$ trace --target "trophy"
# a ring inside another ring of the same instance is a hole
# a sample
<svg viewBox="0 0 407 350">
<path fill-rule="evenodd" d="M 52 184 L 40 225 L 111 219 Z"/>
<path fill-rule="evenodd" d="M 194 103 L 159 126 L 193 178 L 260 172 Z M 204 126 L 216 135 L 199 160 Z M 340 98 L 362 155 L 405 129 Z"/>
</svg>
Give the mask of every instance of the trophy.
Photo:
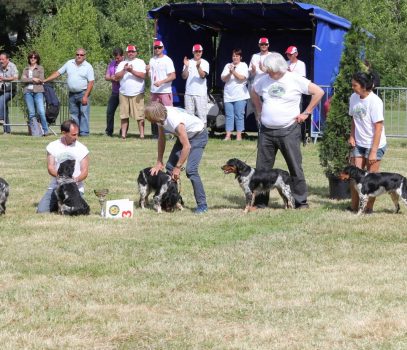
<svg viewBox="0 0 407 350">
<path fill-rule="evenodd" d="M 95 195 L 97 196 L 101 207 L 101 211 L 100 215 L 101 217 L 105 217 L 105 212 L 104 205 L 106 201 L 106 197 L 109 192 L 109 190 L 107 189 L 102 189 L 98 190 L 94 190 Z"/>
</svg>

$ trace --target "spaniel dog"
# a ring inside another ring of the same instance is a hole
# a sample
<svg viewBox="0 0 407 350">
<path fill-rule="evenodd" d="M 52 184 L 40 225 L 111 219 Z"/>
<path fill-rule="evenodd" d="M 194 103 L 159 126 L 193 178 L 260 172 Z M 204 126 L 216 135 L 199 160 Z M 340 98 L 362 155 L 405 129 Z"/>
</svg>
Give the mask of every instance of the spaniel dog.
<svg viewBox="0 0 407 350">
<path fill-rule="evenodd" d="M 255 198 L 257 194 L 266 192 L 276 188 L 284 202 L 285 208 L 295 208 L 295 201 L 292 192 L 292 179 L 288 172 L 280 169 L 273 169 L 266 171 L 261 171 L 251 167 L 239 159 L 234 158 L 228 160 L 226 164 L 221 167 L 225 174 L 234 173 L 237 180 L 245 195 L 246 205 L 244 210 L 246 213 L 252 209 L 254 205 Z"/>
<path fill-rule="evenodd" d="M 401 199 L 403 203 L 407 205 L 407 179 L 402 175 L 395 173 L 382 172 L 374 173 L 370 173 L 355 166 L 349 165 L 343 169 L 339 176 L 340 179 L 345 180 L 351 180 L 351 184 L 359 195 L 359 204 L 358 215 L 366 212 L 366 208 L 369 198 L 379 196 L 385 193 L 389 193 L 395 206 L 395 213 L 398 213 L 400 209 L 399 200 Z"/>
<path fill-rule="evenodd" d="M 172 212 L 176 209 L 183 210 L 183 206 L 184 204 L 181 196 L 178 190 L 178 183 L 172 180 L 170 175 L 160 171 L 155 175 L 151 175 L 151 166 L 140 171 L 137 181 L 140 196 L 139 205 L 144 210 L 147 203 L 149 194 L 154 190 L 153 203 L 154 209 L 159 213 L 163 210 L 168 212 Z"/>
<path fill-rule="evenodd" d="M 7 182 L 2 178 L 0 178 L 0 215 L 5 214 L 6 210 L 6 203 L 8 198 L 9 192 L 9 186 Z"/>
<path fill-rule="evenodd" d="M 74 170 L 75 166 L 75 160 L 69 159 L 61 163 L 58 169 L 57 174 L 57 186 L 54 191 L 57 199 L 58 205 L 58 212 L 63 215 L 68 215 L 72 216 L 77 215 L 88 215 L 90 212 L 90 207 L 82 197 L 80 193 L 77 185 L 73 177 Z"/>
</svg>

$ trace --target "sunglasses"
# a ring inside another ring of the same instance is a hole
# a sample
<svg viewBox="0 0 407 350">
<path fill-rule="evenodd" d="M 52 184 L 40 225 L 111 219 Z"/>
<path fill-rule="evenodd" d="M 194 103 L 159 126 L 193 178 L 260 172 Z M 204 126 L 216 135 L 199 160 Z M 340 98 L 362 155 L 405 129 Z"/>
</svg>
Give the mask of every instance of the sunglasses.
<svg viewBox="0 0 407 350">
<path fill-rule="evenodd" d="M 126 52 L 130 53 L 135 53 L 137 51 L 132 50 L 130 50 Z"/>
<path fill-rule="evenodd" d="M 37 59 L 37 57 L 35 56 L 31 56 L 30 59 Z"/>
<path fill-rule="evenodd" d="M 194 53 L 201 53 L 203 51 L 201 50 L 195 50 Z"/>
<path fill-rule="evenodd" d="M 154 49 L 161 49 L 164 47 L 162 46 L 154 46 Z"/>
<path fill-rule="evenodd" d="M 84 54 L 78 54 L 77 52 L 76 56 L 81 56 L 81 57 L 86 55 Z"/>
<path fill-rule="evenodd" d="M 260 46 L 268 46 L 270 44 L 262 43 L 261 42 Z"/>
</svg>

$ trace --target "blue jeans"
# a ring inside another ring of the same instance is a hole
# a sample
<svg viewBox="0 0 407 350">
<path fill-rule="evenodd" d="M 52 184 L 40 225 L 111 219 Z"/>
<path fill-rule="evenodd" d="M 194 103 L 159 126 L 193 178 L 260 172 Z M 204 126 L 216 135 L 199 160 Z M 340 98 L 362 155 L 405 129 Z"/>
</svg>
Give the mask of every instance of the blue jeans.
<svg viewBox="0 0 407 350">
<path fill-rule="evenodd" d="M 229 102 L 225 102 L 224 104 L 226 119 L 226 124 L 225 128 L 228 133 L 234 130 L 234 124 L 236 124 L 236 131 L 244 131 L 244 123 L 245 109 L 247 101 L 245 100 L 239 100 L 241 101 Z"/>
<path fill-rule="evenodd" d="M 0 94 L 0 120 L 3 120 L 5 124 L 9 124 L 8 107 L 8 103 L 11 99 L 11 92 L 5 92 L 2 94 Z M 4 125 L 3 127 L 4 133 L 10 133 L 11 129 L 9 125 Z"/>
<path fill-rule="evenodd" d="M 106 114 L 106 128 L 105 133 L 110 136 L 112 136 L 114 131 L 114 118 L 116 110 L 119 104 L 119 93 L 114 93 L 112 92 L 108 102 Z"/>
<path fill-rule="evenodd" d="M 205 191 L 198 171 L 199 165 L 202 158 L 203 152 L 206 145 L 208 141 L 208 134 L 205 128 L 200 134 L 193 137 L 189 140 L 191 147 L 189 155 L 187 160 L 186 171 L 186 175 L 191 181 L 197 206 L 207 206 L 206 197 Z M 173 167 L 177 164 L 182 149 L 182 145 L 178 138 L 177 138 L 169 157 L 166 167 L 168 172 L 172 172 Z"/>
<path fill-rule="evenodd" d="M 48 125 L 45 114 L 44 102 L 43 93 L 40 92 L 36 93 L 32 92 L 28 92 L 24 94 L 24 98 L 26 103 L 29 115 L 29 121 L 30 119 L 35 118 L 36 110 L 38 114 L 39 114 L 42 128 L 44 133 L 48 133 Z"/>
<path fill-rule="evenodd" d="M 69 108 L 70 118 L 76 122 L 79 126 L 79 131 L 80 129 L 79 136 L 88 136 L 90 131 L 89 126 L 90 104 L 90 99 L 88 98 L 88 105 L 82 105 L 82 99 L 85 93 L 85 90 L 80 92 L 69 92 Z"/>
</svg>

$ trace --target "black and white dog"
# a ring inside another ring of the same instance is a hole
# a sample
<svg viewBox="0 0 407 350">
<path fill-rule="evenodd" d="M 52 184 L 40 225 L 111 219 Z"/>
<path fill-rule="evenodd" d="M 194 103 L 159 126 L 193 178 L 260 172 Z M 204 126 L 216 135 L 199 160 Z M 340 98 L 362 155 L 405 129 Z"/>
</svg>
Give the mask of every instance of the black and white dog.
<svg viewBox="0 0 407 350">
<path fill-rule="evenodd" d="M 54 192 L 56 196 L 58 203 L 58 212 L 63 215 L 88 215 L 90 212 L 90 207 L 82 197 L 80 193 L 76 183 L 73 177 L 74 170 L 75 166 L 75 160 L 66 160 L 61 163 L 58 169 L 57 176 L 57 186 Z"/>
<path fill-rule="evenodd" d="M 154 209 L 159 213 L 163 210 L 169 212 L 171 212 L 177 209 L 183 210 L 183 206 L 184 204 L 181 196 L 178 190 L 178 183 L 172 180 L 170 175 L 160 171 L 155 175 L 150 175 L 151 166 L 140 171 L 137 181 L 140 196 L 139 205 L 144 210 L 147 203 L 149 194 L 154 191 L 153 201 L 154 203 Z"/>
<path fill-rule="evenodd" d="M 6 210 L 6 203 L 8 198 L 9 192 L 9 184 L 2 178 L 0 178 L 0 215 L 5 214 Z"/>
<path fill-rule="evenodd" d="M 245 212 L 247 212 L 253 208 L 256 195 L 276 188 L 284 202 L 285 208 L 295 209 L 295 201 L 292 194 L 292 179 L 288 172 L 280 169 L 273 169 L 266 171 L 260 171 L 251 167 L 239 159 L 234 158 L 227 161 L 227 163 L 221 167 L 225 174 L 234 173 L 236 178 L 244 192 L 246 201 Z"/>
<path fill-rule="evenodd" d="M 400 209 L 399 200 L 401 199 L 404 204 L 407 205 L 407 179 L 402 175 L 395 173 L 382 172 L 374 173 L 370 173 L 355 166 L 349 165 L 343 169 L 339 176 L 343 180 L 352 180 L 352 185 L 359 195 L 359 204 L 358 215 L 366 212 L 366 206 L 370 197 L 377 197 L 385 193 L 389 193 L 395 206 L 395 213 L 398 213 Z"/>
</svg>

